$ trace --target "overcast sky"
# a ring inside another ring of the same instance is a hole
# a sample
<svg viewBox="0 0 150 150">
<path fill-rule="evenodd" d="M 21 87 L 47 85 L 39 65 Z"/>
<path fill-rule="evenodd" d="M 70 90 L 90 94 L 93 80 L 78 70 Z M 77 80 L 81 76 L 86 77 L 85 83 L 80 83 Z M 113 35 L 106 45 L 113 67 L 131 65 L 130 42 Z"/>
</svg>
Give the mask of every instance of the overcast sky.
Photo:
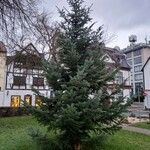
<svg viewBox="0 0 150 150">
<path fill-rule="evenodd" d="M 139 42 L 145 42 L 145 38 L 146 36 L 149 41 L 150 39 L 150 15 L 149 17 L 150 11 L 150 0 L 84 0 L 87 5 L 93 4 L 91 16 L 94 19 L 92 20 L 97 22 L 97 26 L 103 24 L 105 29 L 105 33 L 109 35 L 109 37 L 113 37 L 108 43 L 107 41 L 107 45 L 112 47 L 116 46 L 120 46 L 122 48 L 127 47 L 125 46 L 129 45 L 128 39 L 129 35 L 133 34 L 137 35 L 138 41 Z M 58 14 L 56 6 L 60 8 L 64 7 L 63 6 L 67 7 L 67 3 L 65 2 L 68 0 L 43 0 L 43 9 L 47 10 L 48 12 L 52 13 L 53 20 L 58 20 L 59 18 L 59 14 Z"/>
</svg>

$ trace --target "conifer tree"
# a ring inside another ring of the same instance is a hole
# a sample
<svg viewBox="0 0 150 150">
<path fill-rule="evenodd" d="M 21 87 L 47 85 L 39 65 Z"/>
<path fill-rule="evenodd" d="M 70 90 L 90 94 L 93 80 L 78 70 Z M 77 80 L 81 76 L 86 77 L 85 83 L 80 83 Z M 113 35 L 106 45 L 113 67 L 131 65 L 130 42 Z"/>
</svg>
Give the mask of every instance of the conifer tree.
<svg viewBox="0 0 150 150">
<path fill-rule="evenodd" d="M 47 97 L 42 96 L 42 104 L 38 107 L 33 109 L 33 113 L 39 122 L 49 127 L 49 130 L 54 130 L 59 131 L 59 140 L 62 145 L 63 149 L 68 150 L 66 149 L 78 150 L 83 149 L 83 143 L 92 137 L 92 132 L 99 136 L 103 134 L 110 134 L 118 129 L 122 119 L 122 115 L 128 104 L 124 104 L 122 100 L 116 97 L 117 93 L 122 89 L 116 85 L 112 87 L 109 85 L 115 78 L 118 69 L 111 69 L 106 65 L 105 58 L 105 52 L 103 49 L 104 44 L 102 38 L 103 33 L 102 26 L 95 30 L 93 30 L 93 26 L 92 19 L 89 15 L 91 10 L 91 7 L 84 6 L 84 0 L 67 0 L 70 10 L 63 9 L 58 11 L 63 20 L 61 24 L 60 23 L 61 34 L 58 40 L 59 46 L 58 61 L 51 60 L 50 62 L 44 62 L 44 69 L 48 84 L 53 90 L 53 96 Z M 40 93 L 36 92 L 39 96 Z"/>
</svg>

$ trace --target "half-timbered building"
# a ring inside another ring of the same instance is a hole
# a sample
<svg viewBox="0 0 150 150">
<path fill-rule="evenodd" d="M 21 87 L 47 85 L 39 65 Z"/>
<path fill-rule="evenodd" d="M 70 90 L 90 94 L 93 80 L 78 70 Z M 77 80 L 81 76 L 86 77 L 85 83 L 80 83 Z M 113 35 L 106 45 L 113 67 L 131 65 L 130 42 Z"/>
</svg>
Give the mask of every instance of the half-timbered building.
<svg viewBox="0 0 150 150">
<path fill-rule="evenodd" d="M 126 57 L 126 55 L 121 51 L 116 48 L 113 48 L 105 47 L 104 50 L 106 54 L 105 53 L 106 59 L 107 60 L 105 60 L 108 67 L 111 69 L 119 68 L 119 70 L 117 74 L 116 75 L 115 81 L 114 81 L 110 83 L 108 83 L 108 86 L 113 87 L 114 84 L 124 84 L 124 86 L 122 90 L 118 95 L 118 97 L 125 97 L 125 99 L 129 98 L 131 94 L 131 71 L 130 73 L 131 68 L 127 62 Z"/>
<path fill-rule="evenodd" d="M 22 106 L 22 101 L 26 101 L 29 104 L 35 106 L 39 105 L 40 101 L 40 97 L 36 96 L 32 89 L 36 89 L 42 94 L 47 97 L 50 97 L 53 93 L 51 88 L 48 86 L 42 67 L 42 63 L 41 63 L 44 58 L 43 54 L 38 52 L 34 45 L 30 43 L 25 48 L 20 51 L 16 51 L 13 56 L 8 55 L 5 47 L 3 43 L 0 43 L 0 107 L 18 107 Z M 116 79 L 113 83 L 109 83 L 108 86 L 112 84 L 121 84 L 125 79 L 126 81 L 124 88 L 120 94 L 120 95 L 117 96 L 130 97 L 131 88 L 130 77 L 130 67 L 127 62 L 126 59 L 125 55 L 120 51 L 116 49 L 111 48 L 107 48 L 105 47 L 104 49 L 106 53 L 106 60 L 107 66 L 108 66 L 113 69 L 113 67 L 119 67 L 120 69 L 116 77 Z"/>
<path fill-rule="evenodd" d="M 40 101 L 39 97 L 37 97 L 34 93 L 32 89 L 36 89 L 41 93 L 46 96 L 50 96 L 50 91 L 51 91 L 48 86 L 45 78 L 43 72 L 41 64 L 43 58 L 45 57 L 40 53 L 37 50 L 33 45 L 34 44 L 29 44 L 22 50 L 17 52 L 12 56 L 7 56 L 7 60 L 6 65 L 7 69 L 6 74 L 6 79 L 5 96 L 5 100 L 2 105 L 6 106 L 17 107 L 21 105 L 21 101 L 23 101 L 23 100 L 32 105 L 37 105 Z"/>
</svg>

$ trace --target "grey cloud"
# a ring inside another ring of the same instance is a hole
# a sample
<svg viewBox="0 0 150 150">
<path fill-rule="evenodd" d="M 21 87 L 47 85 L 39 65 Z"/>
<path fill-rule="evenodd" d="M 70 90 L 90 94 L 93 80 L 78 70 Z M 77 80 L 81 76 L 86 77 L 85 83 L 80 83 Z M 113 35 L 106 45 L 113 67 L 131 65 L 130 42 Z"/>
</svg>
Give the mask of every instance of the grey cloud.
<svg viewBox="0 0 150 150">
<path fill-rule="evenodd" d="M 113 29 L 124 29 L 133 28 L 139 26 L 141 26 L 147 24 L 149 25 L 150 23 L 149 15 L 150 13 L 150 0 L 85 0 L 85 4 L 86 3 L 89 5 L 93 3 L 93 17 L 97 19 L 102 20 L 106 26 L 108 25 Z M 47 10 L 51 11 L 56 16 L 58 16 L 56 9 L 56 5 L 57 6 L 61 8 L 64 6 L 66 6 L 66 0 L 44 0 L 43 4 L 44 3 L 46 2 L 46 6 Z"/>
<path fill-rule="evenodd" d="M 85 0 L 85 2 L 88 6 L 93 3 L 92 12 L 92 16 L 94 20 L 94 21 L 98 21 L 98 25 L 104 24 L 104 26 L 108 32 L 108 33 L 115 34 L 117 38 L 116 37 L 115 41 L 112 41 L 110 45 L 118 45 L 121 47 L 126 47 L 124 46 L 128 44 L 128 36 L 131 34 L 137 34 L 139 37 L 140 41 L 145 38 L 145 35 L 150 35 L 150 28 L 149 30 L 150 22 L 149 16 L 150 12 L 150 0 Z M 52 12 L 52 15 L 54 20 L 58 20 L 59 19 L 59 15 L 57 11 L 56 6 L 60 8 L 64 7 L 63 6 L 67 7 L 67 3 L 65 2 L 68 0 L 43 0 L 43 3 L 46 9 L 50 12 Z"/>
<path fill-rule="evenodd" d="M 150 1 L 148 0 L 96 0 L 94 6 L 95 15 L 98 17 L 98 16 L 103 19 L 106 24 L 110 24 L 112 28 L 123 29 L 133 28 L 139 26 L 141 26 L 147 24 L 149 25 L 150 23 L 149 15 L 150 13 Z"/>
</svg>

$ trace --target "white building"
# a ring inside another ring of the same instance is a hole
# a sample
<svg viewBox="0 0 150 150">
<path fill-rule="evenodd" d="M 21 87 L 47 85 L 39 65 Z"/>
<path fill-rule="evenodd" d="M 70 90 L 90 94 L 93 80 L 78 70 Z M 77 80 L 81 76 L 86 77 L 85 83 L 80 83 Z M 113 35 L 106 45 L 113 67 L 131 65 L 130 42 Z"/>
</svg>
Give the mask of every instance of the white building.
<svg viewBox="0 0 150 150">
<path fill-rule="evenodd" d="M 127 58 L 127 61 L 130 65 L 132 69 L 131 70 L 131 77 L 132 93 L 134 95 L 138 95 L 143 89 L 143 75 L 142 70 L 141 72 L 142 67 L 150 56 L 150 44 L 148 43 L 136 43 L 137 39 L 138 38 L 134 35 L 131 35 L 129 38 L 130 44 L 131 45 L 124 49 L 123 48 L 123 52 L 126 54 Z"/>
<path fill-rule="evenodd" d="M 4 96 L 5 89 L 6 75 L 6 61 L 7 51 L 4 44 L 1 42 L 0 43 L 0 106 L 2 106 L 4 98 L 5 94 Z"/>
<path fill-rule="evenodd" d="M 116 48 L 111 48 L 105 47 L 105 49 L 104 49 L 106 53 L 107 58 L 106 62 L 109 67 L 110 65 L 110 68 L 119 67 L 120 70 L 119 71 L 117 74 L 116 79 L 117 80 L 112 83 L 109 84 L 122 84 L 125 80 L 125 83 L 124 88 L 122 92 L 119 96 L 129 98 L 131 94 L 131 84 L 130 75 L 131 77 L 130 70 L 131 68 L 127 62 L 126 57 L 126 55 L 121 51 Z"/>
<path fill-rule="evenodd" d="M 150 109 L 150 57 L 149 57 L 144 65 L 142 69 L 143 73 L 144 83 L 144 93 L 145 97 L 144 102 L 144 106 L 146 109 Z"/>
<path fill-rule="evenodd" d="M 0 58 L 3 62 L 1 66 L 2 72 L 3 73 L 0 82 L 3 91 L 1 93 L 0 106 L 3 107 L 17 107 L 21 106 L 21 101 L 25 101 L 30 104 L 34 106 L 34 105 L 38 105 L 40 102 L 40 98 L 37 96 L 35 94 L 32 90 L 32 88 L 37 89 L 38 89 L 39 92 L 45 96 L 49 97 L 51 93 L 51 91 L 48 86 L 45 78 L 43 74 L 43 69 L 42 71 L 41 64 L 42 54 L 40 54 L 32 44 L 28 44 L 22 51 L 18 52 L 17 52 L 12 56 L 6 56 L 6 52 L 4 56 L 1 52 Z M 6 60 L 7 57 L 7 62 Z"/>
<path fill-rule="evenodd" d="M 53 94 L 52 89 L 50 89 L 44 76 L 43 71 L 41 65 L 41 60 L 44 59 L 44 56 L 36 50 L 36 48 L 31 44 L 27 45 L 24 49 L 18 52 L 17 52 L 12 56 L 7 56 L 6 48 L 5 47 L 3 43 L 1 43 L 0 48 L 0 90 L 1 88 L 0 95 L 0 107 L 17 107 L 21 106 L 21 102 L 24 101 L 34 106 L 39 104 L 41 102 L 39 97 L 32 91 L 32 88 L 36 89 L 46 97 L 49 97 Z M 126 83 L 122 92 L 117 96 L 130 97 L 130 91 L 131 87 L 130 82 L 129 76 L 130 78 L 130 68 L 127 62 L 126 61 L 125 55 L 120 51 L 116 49 L 109 48 L 105 48 L 107 59 L 106 61 L 107 65 L 114 67 L 120 67 L 120 71 L 118 73 L 116 77 L 116 81 L 113 82 L 113 84 L 119 84 L 126 80 Z"/>
</svg>

